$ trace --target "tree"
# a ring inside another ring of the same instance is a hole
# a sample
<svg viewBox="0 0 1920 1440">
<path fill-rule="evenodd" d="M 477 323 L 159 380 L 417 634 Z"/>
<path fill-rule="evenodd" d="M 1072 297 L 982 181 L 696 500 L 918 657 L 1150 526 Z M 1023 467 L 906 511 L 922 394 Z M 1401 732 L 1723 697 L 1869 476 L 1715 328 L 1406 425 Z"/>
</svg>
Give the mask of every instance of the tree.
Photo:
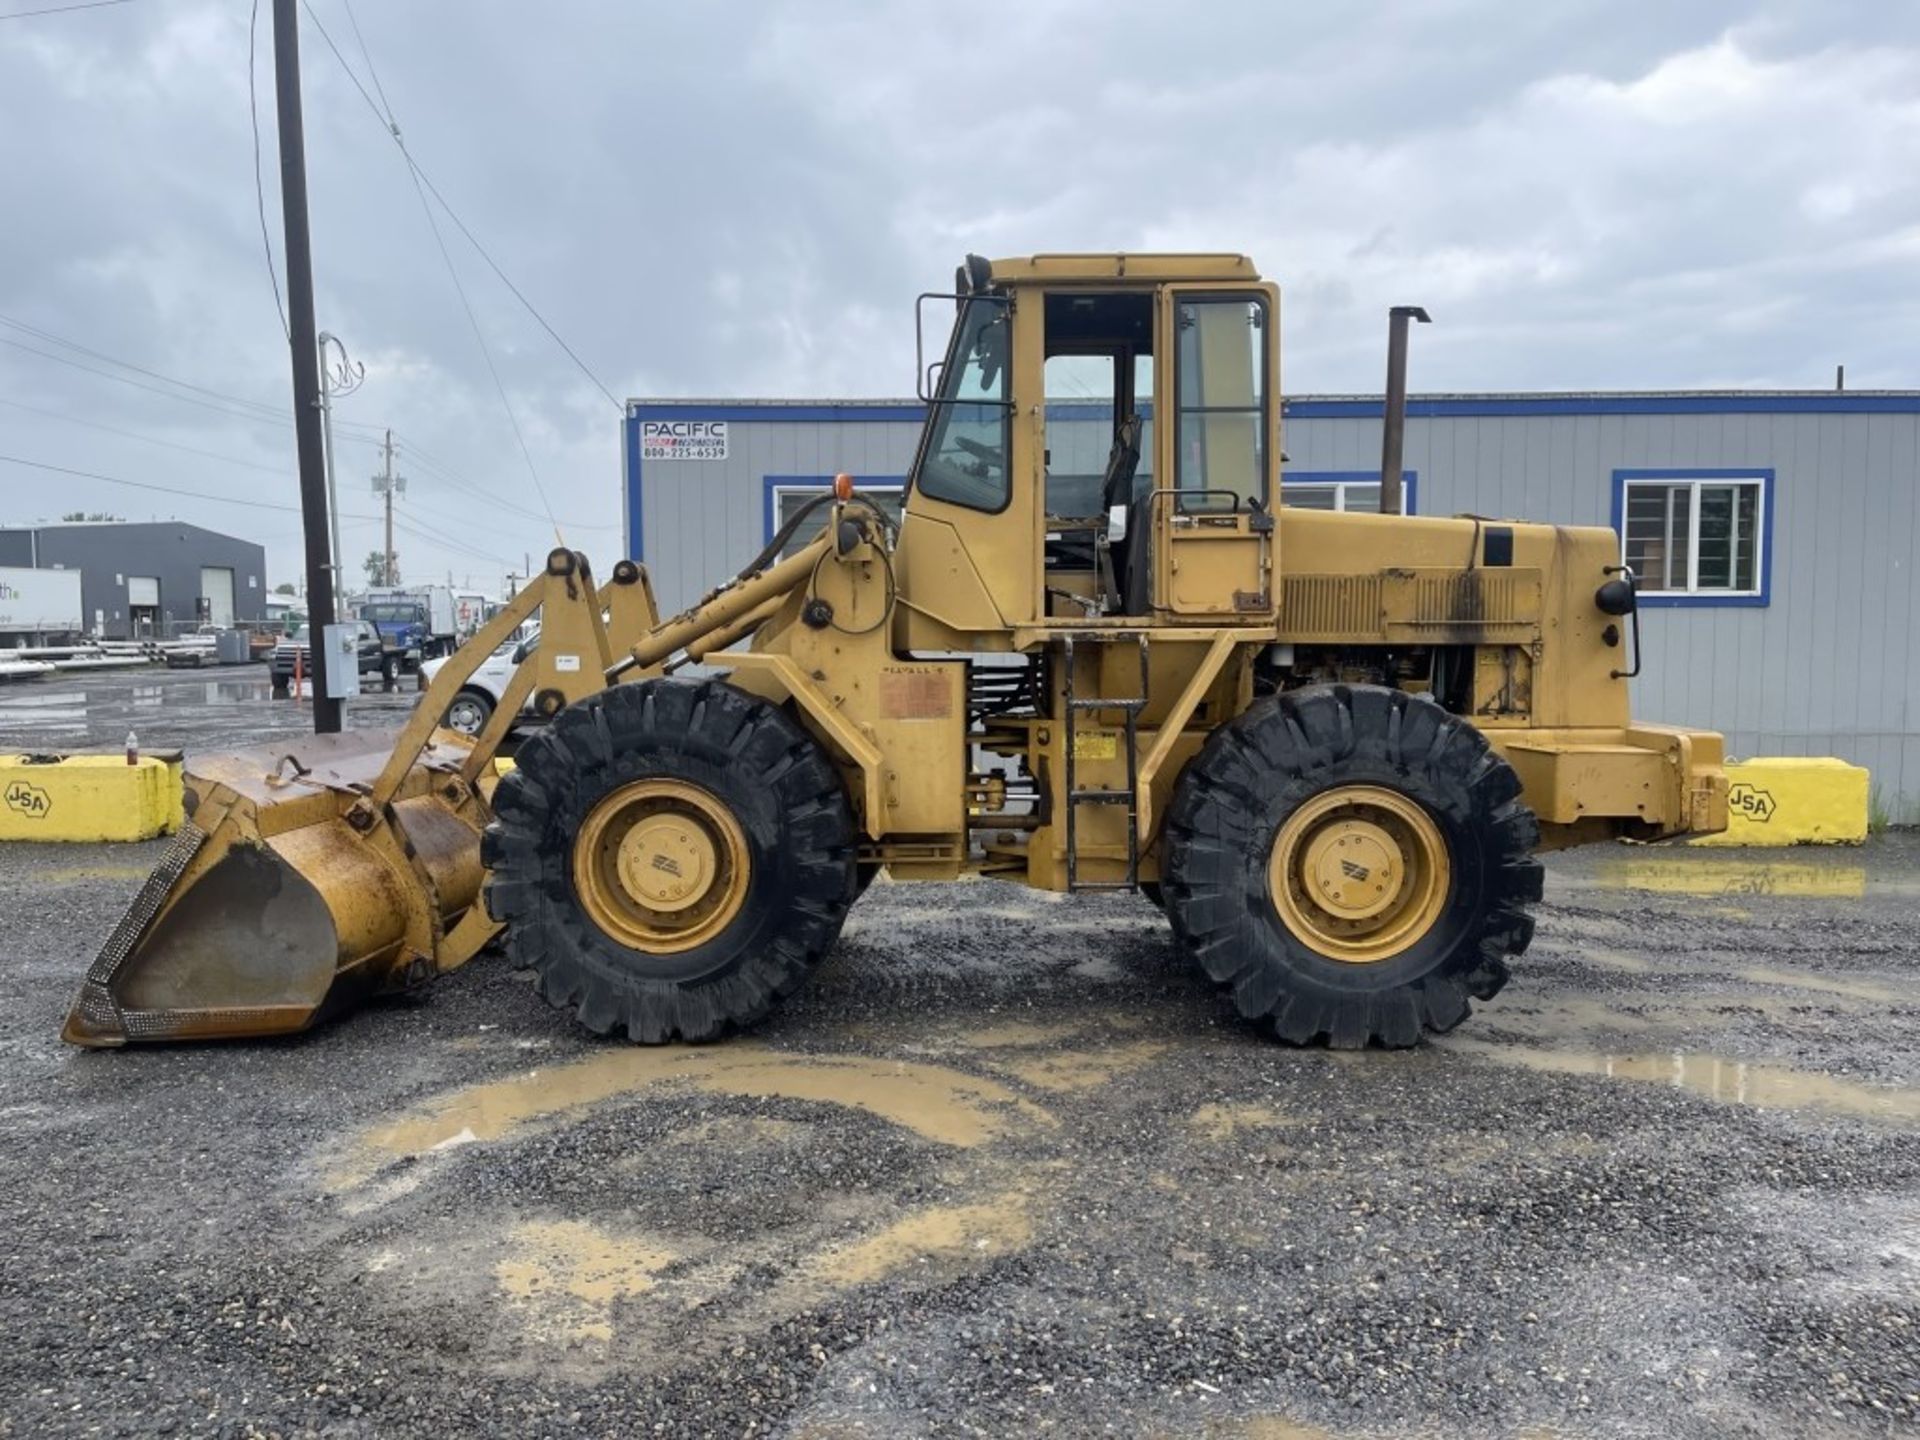
<svg viewBox="0 0 1920 1440">
<path fill-rule="evenodd" d="M 62 522 L 112 522 L 117 523 L 123 521 L 123 517 L 106 512 L 95 512 L 75 511 L 63 514 L 60 518 Z"/>
<path fill-rule="evenodd" d="M 363 564 L 369 586 L 376 586 L 400 583 L 400 573 L 396 558 L 390 576 L 387 570 L 387 559 L 384 551 L 377 550 L 369 552 Z"/>
<path fill-rule="evenodd" d="M 282 582 L 274 587 L 274 594 L 288 596 L 296 596 L 298 592 L 295 585 L 291 582 Z"/>
</svg>

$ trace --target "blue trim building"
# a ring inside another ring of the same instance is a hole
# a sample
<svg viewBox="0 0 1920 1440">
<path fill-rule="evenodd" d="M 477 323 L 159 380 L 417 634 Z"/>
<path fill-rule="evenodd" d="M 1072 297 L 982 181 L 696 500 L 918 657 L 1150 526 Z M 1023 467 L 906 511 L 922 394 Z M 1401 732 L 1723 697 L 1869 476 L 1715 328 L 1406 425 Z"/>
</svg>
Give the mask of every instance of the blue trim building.
<svg viewBox="0 0 1920 1440">
<path fill-rule="evenodd" d="M 1433 395 L 1411 398 L 1405 447 L 1409 510 L 1610 526 L 1623 535 L 1623 554 L 1651 579 L 1642 623 L 1646 655 L 1634 702 L 1641 717 L 1719 727 L 1736 754 L 1836 754 L 1869 766 L 1884 811 L 1920 824 L 1920 501 L 1920 392 L 1809 391 Z M 625 422 L 625 518 L 629 552 L 650 564 L 664 606 L 683 605 L 765 543 L 776 523 L 776 490 L 848 471 L 883 489 L 908 473 L 924 411 L 918 402 L 878 400 L 694 400 L 630 401 Z M 1297 503 L 1367 505 L 1381 450 L 1379 396 L 1300 396 L 1286 403 L 1287 480 Z M 1048 443 L 1054 474 L 1098 474 L 1108 449 L 1098 406 L 1051 405 Z"/>
</svg>

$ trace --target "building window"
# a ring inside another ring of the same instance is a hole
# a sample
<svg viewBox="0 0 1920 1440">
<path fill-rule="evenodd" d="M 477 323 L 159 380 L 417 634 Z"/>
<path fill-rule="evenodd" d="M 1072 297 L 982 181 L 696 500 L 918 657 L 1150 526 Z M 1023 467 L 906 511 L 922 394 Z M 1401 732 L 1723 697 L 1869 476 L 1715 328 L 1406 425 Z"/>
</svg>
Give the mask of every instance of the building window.
<svg viewBox="0 0 1920 1440">
<path fill-rule="evenodd" d="M 809 502 L 817 499 L 831 488 L 832 476 L 822 477 L 767 477 L 766 538 L 768 542 Z M 904 480 L 898 476 L 875 480 L 855 479 L 857 494 L 872 499 L 898 526 L 904 498 Z M 803 523 L 782 548 L 782 557 L 790 556 L 810 543 L 828 522 L 823 506 L 807 523 Z"/>
<path fill-rule="evenodd" d="M 1762 604 L 1766 602 L 1771 471 L 1616 471 L 1615 527 L 1621 537 L 1623 561 L 1633 572 L 1642 595 L 1650 599 L 1703 604 Z"/>
<path fill-rule="evenodd" d="M 1377 471 L 1353 472 L 1291 472 L 1283 474 L 1281 504 L 1294 508 L 1342 512 L 1380 513 L 1380 485 Z M 1403 471 L 1402 492 L 1402 514 L 1416 514 L 1415 496 L 1417 484 L 1416 471 Z"/>
</svg>

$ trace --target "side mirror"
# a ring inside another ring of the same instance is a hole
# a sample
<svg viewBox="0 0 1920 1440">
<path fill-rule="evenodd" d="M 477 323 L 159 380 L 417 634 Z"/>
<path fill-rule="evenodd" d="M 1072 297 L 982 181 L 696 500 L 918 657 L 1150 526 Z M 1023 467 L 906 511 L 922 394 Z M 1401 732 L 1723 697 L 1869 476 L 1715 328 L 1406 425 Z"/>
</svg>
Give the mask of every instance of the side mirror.
<svg viewBox="0 0 1920 1440">
<path fill-rule="evenodd" d="M 1126 538 L 1128 526 L 1128 506 L 1124 504 L 1115 504 L 1108 507 L 1107 536 L 1109 544 L 1123 542 Z"/>
</svg>

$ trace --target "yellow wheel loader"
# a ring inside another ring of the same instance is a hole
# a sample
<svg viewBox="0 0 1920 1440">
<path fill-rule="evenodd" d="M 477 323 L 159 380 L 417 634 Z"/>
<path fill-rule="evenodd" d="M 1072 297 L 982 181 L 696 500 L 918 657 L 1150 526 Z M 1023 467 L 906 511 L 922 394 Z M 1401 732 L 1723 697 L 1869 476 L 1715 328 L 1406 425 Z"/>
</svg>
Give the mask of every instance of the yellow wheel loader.
<svg viewBox="0 0 1920 1440">
<path fill-rule="evenodd" d="M 899 521 L 843 477 L 742 570 L 681 615 L 660 619 L 644 567 L 622 561 L 602 587 L 567 549 L 441 671 L 399 735 L 365 732 L 189 762 L 186 826 L 91 968 L 64 1032 L 77 1045 L 296 1032 L 364 997 L 411 988 L 465 963 L 494 939 L 591 1030 L 646 1042 L 709 1039 L 757 1020 L 806 979 L 879 868 L 904 881 L 986 876 L 1058 891 L 1141 889 L 1164 909 L 1180 945 L 1249 1018 L 1290 1043 L 1409 1046 L 1498 992 L 1531 936 L 1542 848 L 1626 835 L 1645 840 L 1724 828 L 1727 790 L 1718 735 L 1632 723 L 1626 681 L 1638 664 L 1634 585 L 1608 529 L 1290 509 L 1281 477 L 1279 292 L 1241 255 L 1083 255 L 966 261 L 953 293 L 921 299 L 956 311 L 943 358 L 924 366 L 928 415 Z M 477 738 L 438 725 L 479 661 L 537 613 L 541 638 Z M 1106 405 L 1111 439 L 1102 473 L 1070 474 L 1048 400 Z M 503 776 L 493 757 L 527 700 L 545 721 Z"/>
</svg>

